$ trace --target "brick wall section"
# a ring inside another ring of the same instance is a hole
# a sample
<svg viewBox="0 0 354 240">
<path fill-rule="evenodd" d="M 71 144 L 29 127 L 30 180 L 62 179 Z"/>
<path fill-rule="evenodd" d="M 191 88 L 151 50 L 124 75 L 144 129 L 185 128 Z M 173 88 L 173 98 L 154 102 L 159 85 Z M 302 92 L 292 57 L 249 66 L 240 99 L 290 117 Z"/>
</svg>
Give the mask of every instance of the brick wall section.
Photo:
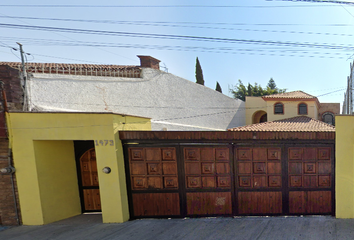
<svg viewBox="0 0 354 240">
<path fill-rule="evenodd" d="M 150 56 L 146 56 L 138 55 L 138 56 L 140 59 L 140 64 L 141 62 L 140 66 L 142 67 L 151 68 L 159 70 L 160 68 L 159 69 L 159 64 L 160 60 L 157 59 Z"/>
<path fill-rule="evenodd" d="M 11 174 L 1 174 L 0 177 L 0 187 L 1 191 L 0 198 L 0 225 L 18 225 L 16 213 L 16 209 L 13 194 L 12 185 Z M 9 165 L 8 164 L 7 160 L 0 159 L 0 168 L 6 167 Z M 16 196 L 17 206 L 19 206 L 18 201 L 18 193 L 17 189 L 16 180 L 14 179 L 15 192 Z M 19 209 L 18 212 L 20 212 Z"/>
<path fill-rule="evenodd" d="M 18 194 L 16 181 L 16 177 L 9 174 L 0 174 L 0 225 L 17 225 L 16 206 L 14 199 L 12 185 L 12 178 L 13 176 L 17 206 L 19 207 L 18 200 Z M 18 70 L 11 68 L 7 66 L 1 65 L 0 68 L 0 81 L 4 82 L 4 87 L 8 104 L 9 110 L 22 110 L 23 96 L 20 79 L 20 73 Z M 0 168 L 9 167 L 8 158 L 8 152 L 9 142 L 6 133 L 5 114 L 1 105 L 0 114 Z M 3 98 L 1 93 L 1 103 L 3 102 Z M 19 208 L 18 210 L 20 214 Z"/>
<path fill-rule="evenodd" d="M 6 126 L 5 123 L 5 116 L 4 112 L 0 112 L 0 138 L 6 138 L 7 136 L 7 131 L 5 127 Z"/>
<path fill-rule="evenodd" d="M 336 115 L 336 114 L 340 114 L 340 103 L 322 103 L 320 104 L 319 115 L 319 119 L 322 119 L 322 114 L 325 112 L 329 112 L 327 111 L 331 112 Z"/>
<path fill-rule="evenodd" d="M 0 195 L 0 225 L 17 225 L 16 206 L 14 200 L 12 185 L 12 181 L 11 178 L 13 177 L 17 204 L 18 208 L 19 207 L 18 200 L 18 194 L 15 175 L 13 176 L 11 174 L 0 174 L 0 190 L 1 188 Z M 8 161 L 8 138 L 0 138 L 0 168 L 3 168 L 9 166 Z"/>
<path fill-rule="evenodd" d="M 6 93 L 6 95 L 10 110 L 22 110 L 23 98 L 23 92 L 21 86 L 20 76 L 20 72 L 18 70 L 5 65 L 0 65 L 0 82 L 1 80 L 4 84 L 4 88 Z"/>
</svg>

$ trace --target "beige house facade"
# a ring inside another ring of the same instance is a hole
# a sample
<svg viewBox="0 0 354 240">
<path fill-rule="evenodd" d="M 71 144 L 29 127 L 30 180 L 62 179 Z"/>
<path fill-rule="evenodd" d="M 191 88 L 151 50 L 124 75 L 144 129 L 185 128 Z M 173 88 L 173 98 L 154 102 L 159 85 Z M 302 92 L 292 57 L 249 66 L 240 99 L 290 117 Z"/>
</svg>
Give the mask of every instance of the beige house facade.
<svg viewBox="0 0 354 240">
<path fill-rule="evenodd" d="M 311 95 L 301 91 L 294 91 L 285 93 L 270 95 L 259 97 L 246 97 L 245 106 L 246 106 L 245 117 L 246 125 L 273 121 L 290 118 L 298 116 L 305 116 L 334 125 L 335 121 L 334 116 L 340 113 L 340 103 L 320 103 L 317 97 Z"/>
</svg>

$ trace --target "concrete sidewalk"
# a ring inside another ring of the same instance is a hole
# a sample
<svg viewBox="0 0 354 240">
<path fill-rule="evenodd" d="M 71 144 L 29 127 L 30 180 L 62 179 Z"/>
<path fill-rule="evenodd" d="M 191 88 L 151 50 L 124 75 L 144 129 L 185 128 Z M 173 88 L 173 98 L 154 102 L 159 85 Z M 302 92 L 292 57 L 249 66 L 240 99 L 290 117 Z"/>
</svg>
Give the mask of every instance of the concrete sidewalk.
<svg viewBox="0 0 354 240">
<path fill-rule="evenodd" d="M 50 239 L 61 240 L 71 240 L 75 239 L 86 240 L 92 239 L 103 240 L 113 239 L 132 240 L 187 239 L 208 239 L 212 240 L 219 239 L 248 239 L 252 240 L 257 239 L 304 239 L 308 240 L 341 239 L 354 239 L 354 219 L 347 220 L 321 216 L 317 217 L 255 217 L 233 218 L 209 218 L 187 219 L 153 219 L 135 220 L 120 224 L 102 224 L 101 215 L 82 215 L 54 223 L 42 226 L 27 226 L 13 227 L 0 232 L 0 239 L 13 240 L 46 240 Z"/>
</svg>

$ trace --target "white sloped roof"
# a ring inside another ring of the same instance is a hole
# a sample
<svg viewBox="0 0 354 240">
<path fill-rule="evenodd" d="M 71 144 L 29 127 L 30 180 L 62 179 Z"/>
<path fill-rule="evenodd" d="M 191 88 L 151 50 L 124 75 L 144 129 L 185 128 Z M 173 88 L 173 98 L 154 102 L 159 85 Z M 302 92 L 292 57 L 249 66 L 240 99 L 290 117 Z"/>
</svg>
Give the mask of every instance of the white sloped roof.
<svg viewBox="0 0 354 240">
<path fill-rule="evenodd" d="M 245 119 L 244 102 L 229 97 L 214 90 L 163 71 L 146 68 L 142 70 L 142 78 L 128 78 L 83 76 L 52 74 L 34 74 L 29 81 L 28 89 L 30 97 L 30 108 L 48 111 L 57 111 L 61 109 L 65 111 L 110 112 L 140 116 L 151 118 L 153 130 L 161 130 L 165 128 L 169 130 L 223 130 L 244 125 Z"/>
</svg>

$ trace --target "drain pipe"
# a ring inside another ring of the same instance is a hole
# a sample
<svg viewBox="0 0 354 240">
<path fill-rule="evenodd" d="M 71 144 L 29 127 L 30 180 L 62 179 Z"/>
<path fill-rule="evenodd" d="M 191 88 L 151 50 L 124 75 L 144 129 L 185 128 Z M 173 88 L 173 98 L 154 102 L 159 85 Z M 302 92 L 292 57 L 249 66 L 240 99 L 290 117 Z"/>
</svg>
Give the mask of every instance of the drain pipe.
<svg viewBox="0 0 354 240">
<path fill-rule="evenodd" d="M 7 114 L 7 116 L 5 115 L 5 119 L 4 124 L 5 128 L 7 131 L 7 138 L 9 142 L 8 155 L 8 167 L 7 167 L 0 169 L 0 173 L 5 174 L 11 174 L 11 181 L 13 198 L 15 211 L 17 224 L 20 225 L 20 223 L 18 207 L 16 195 L 14 179 L 14 174 L 16 170 L 13 166 L 12 149 L 9 131 L 8 126 L 6 121 L 6 117 L 8 117 L 9 119 L 9 115 Z M 4 83 L 0 81 L 0 86 L 3 99 L 3 106 L 5 114 L 8 112 L 7 100 L 5 91 L 3 87 Z"/>
</svg>

